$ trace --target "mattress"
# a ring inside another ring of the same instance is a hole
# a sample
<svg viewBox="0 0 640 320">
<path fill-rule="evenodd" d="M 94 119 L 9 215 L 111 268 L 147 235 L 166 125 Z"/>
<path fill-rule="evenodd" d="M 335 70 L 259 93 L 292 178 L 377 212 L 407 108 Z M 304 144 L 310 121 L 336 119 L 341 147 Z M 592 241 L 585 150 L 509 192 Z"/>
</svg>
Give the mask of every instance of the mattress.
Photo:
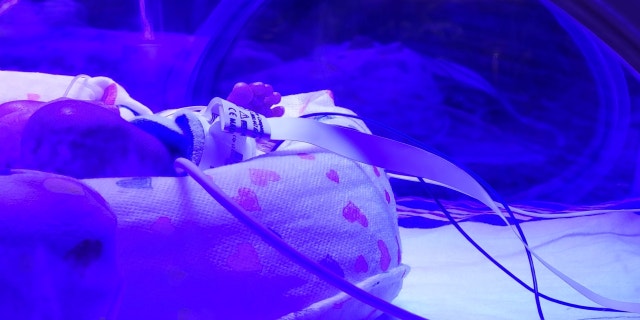
<svg viewBox="0 0 640 320">
<path fill-rule="evenodd" d="M 539 319 L 533 294 L 521 286 L 494 265 L 475 248 L 451 224 L 441 225 L 433 218 L 419 223 L 403 221 L 400 217 L 400 235 L 403 242 L 404 261 L 412 270 L 405 280 L 403 289 L 394 303 L 430 319 Z M 640 263 L 640 214 L 624 209 L 613 209 L 606 213 L 582 217 L 547 219 L 536 219 L 521 224 L 531 248 L 554 267 L 591 290 L 605 297 L 622 301 L 637 302 L 640 290 L 640 271 L 637 267 Z M 509 227 L 504 226 L 499 219 L 469 218 L 473 212 L 467 208 L 467 219 L 459 224 L 480 246 L 524 282 L 531 286 L 531 274 L 523 246 Z M 540 292 L 554 298 L 571 303 L 595 307 L 601 307 L 580 294 L 536 261 L 535 265 Z M 614 313 L 577 309 L 542 300 L 542 309 L 546 319 L 639 319 L 640 315 L 631 313 Z M 556 211 L 547 206 L 527 207 L 531 211 Z"/>
</svg>

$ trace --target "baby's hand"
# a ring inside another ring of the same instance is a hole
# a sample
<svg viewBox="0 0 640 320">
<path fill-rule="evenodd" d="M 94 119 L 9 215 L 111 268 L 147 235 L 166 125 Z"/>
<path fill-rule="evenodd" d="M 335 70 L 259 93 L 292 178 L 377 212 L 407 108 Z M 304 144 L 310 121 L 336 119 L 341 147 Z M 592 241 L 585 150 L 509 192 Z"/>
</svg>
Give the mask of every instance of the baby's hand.
<svg viewBox="0 0 640 320">
<path fill-rule="evenodd" d="M 280 93 L 274 91 L 271 85 L 260 82 L 256 82 L 249 84 L 241 82 L 235 85 L 227 98 L 227 100 L 237 105 L 254 111 L 268 117 L 281 117 L 284 113 L 284 108 L 280 106 L 273 106 L 281 101 L 281 97 Z"/>
</svg>

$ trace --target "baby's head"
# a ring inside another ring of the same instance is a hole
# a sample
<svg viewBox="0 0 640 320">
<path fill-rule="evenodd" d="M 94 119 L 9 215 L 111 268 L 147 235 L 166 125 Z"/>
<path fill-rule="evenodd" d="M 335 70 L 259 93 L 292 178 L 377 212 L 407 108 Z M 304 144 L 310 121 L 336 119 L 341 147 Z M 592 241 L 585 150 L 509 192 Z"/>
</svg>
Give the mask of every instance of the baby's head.
<svg viewBox="0 0 640 320">
<path fill-rule="evenodd" d="M 0 158 L 0 168 L 25 168 L 33 165 L 33 157 L 23 150 L 25 147 L 33 147 L 34 143 L 40 144 L 38 155 L 41 156 L 42 146 L 51 145 L 42 142 L 46 140 L 57 141 L 54 146 L 56 150 L 50 151 L 63 152 L 62 144 L 58 145 L 58 139 L 71 137 L 71 133 L 75 133 L 75 138 L 98 131 L 110 132 L 114 140 L 122 137 L 117 136 L 119 132 L 126 132 L 130 129 L 127 122 L 120 117 L 117 107 L 98 101 L 91 101 L 63 98 L 46 102 L 23 100 L 12 101 L 0 104 Z M 71 141 L 63 141 L 76 144 L 80 142 L 75 140 Z M 96 145 L 105 141 L 94 141 Z M 68 159 L 68 163 L 78 159 Z M 84 141 L 88 144 L 92 141 Z M 44 162 L 48 159 L 40 159 Z"/>
<path fill-rule="evenodd" d="M 167 175 L 174 174 L 170 152 L 161 140 L 138 128 L 121 117 L 119 108 L 115 104 L 115 84 L 108 85 L 100 100 L 82 100 L 65 98 L 79 76 L 74 79 L 65 93 L 65 97 L 46 102 L 24 100 L 12 101 L 0 104 L 0 168 L 24 168 L 57 173 L 79 178 L 93 178 L 111 176 Z M 281 101 L 281 94 L 274 91 L 272 86 L 261 82 L 236 84 L 226 100 L 269 117 L 283 116 L 284 108 L 276 105 Z"/>
<path fill-rule="evenodd" d="M 0 104 L 0 167 L 10 166 L 14 164 L 19 154 L 19 149 L 22 132 L 27 122 L 32 115 L 41 108 L 46 105 L 52 103 L 84 104 L 97 105 L 109 110 L 118 112 L 116 106 L 109 106 L 99 101 L 84 101 L 65 98 L 62 98 L 47 102 L 28 100 L 21 100 L 11 101 Z"/>
<path fill-rule="evenodd" d="M 172 159 L 168 149 L 160 140 L 123 119 L 115 109 L 107 108 L 103 104 L 71 99 L 61 99 L 45 104 L 30 116 L 21 133 L 19 162 L 20 168 L 56 173 L 82 179 L 91 178 L 133 176 L 173 175 Z"/>
</svg>

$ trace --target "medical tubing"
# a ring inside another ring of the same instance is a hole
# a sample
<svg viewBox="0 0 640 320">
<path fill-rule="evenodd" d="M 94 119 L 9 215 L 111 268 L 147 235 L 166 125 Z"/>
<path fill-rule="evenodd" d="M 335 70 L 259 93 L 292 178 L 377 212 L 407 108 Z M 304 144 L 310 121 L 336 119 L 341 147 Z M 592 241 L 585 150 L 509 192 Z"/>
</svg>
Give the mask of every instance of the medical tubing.
<svg viewBox="0 0 640 320">
<path fill-rule="evenodd" d="M 540 294 L 538 286 L 537 277 L 531 253 L 525 247 L 525 251 L 527 256 L 533 283 L 533 289 L 531 290 L 534 295 L 537 310 L 540 320 L 545 320 L 540 301 Z M 418 177 L 419 181 L 421 182 L 424 189 L 429 193 L 440 208 L 447 217 L 451 223 L 455 225 L 457 230 L 477 249 L 482 252 L 484 252 L 475 242 L 471 241 L 471 238 L 466 234 L 440 202 L 438 198 L 434 196 L 432 192 L 428 189 L 429 185 L 425 182 L 423 178 Z M 524 234 L 517 220 L 513 214 L 504 203 L 503 204 L 507 209 L 515 223 L 514 223 L 523 242 L 528 246 L 528 243 Z M 490 258 L 492 262 L 496 259 Z"/>
<path fill-rule="evenodd" d="M 91 78 L 87 75 L 83 74 L 79 74 L 79 75 L 74 76 L 67 87 L 63 95 L 61 96 L 64 98 L 68 98 L 68 96 L 75 83 L 76 83 L 78 79 L 85 79 Z"/>
<path fill-rule="evenodd" d="M 342 116 L 357 119 L 365 122 L 369 124 L 373 124 L 393 134 L 396 134 L 415 146 L 435 154 L 448 160 L 446 157 L 436 151 L 429 148 L 422 143 L 399 131 L 385 125 L 378 121 L 355 115 L 333 112 L 320 112 L 300 116 L 305 118 L 323 116 Z M 535 294 L 535 289 L 530 286 L 512 273 L 497 261 L 478 244 L 463 230 L 439 201 L 436 201 L 439 205 L 441 209 L 460 233 L 481 253 L 501 270 L 519 284 L 529 291 Z M 587 306 L 570 303 L 551 297 L 545 294 L 538 292 L 539 297 L 554 303 L 578 309 L 594 311 L 617 312 L 627 312 L 611 308 Z M 495 190 L 482 179 L 469 170 L 459 165 L 460 168 L 469 174 L 485 187 L 492 197 L 498 199 L 498 203 L 502 204 L 506 211 L 511 215 L 512 219 L 516 220 L 510 208 Z M 421 178 L 421 183 L 425 183 Z M 516 228 L 522 231 L 518 226 Z"/>
<path fill-rule="evenodd" d="M 455 220 L 450 213 L 438 199 L 434 197 L 434 200 L 452 224 L 466 240 L 470 243 L 482 254 L 501 270 L 524 288 L 533 293 L 533 289 L 496 260 L 468 235 Z M 558 304 L 573 308 L 592 311 L 615 312 L 626 312 L 609 308 L 585 306 L 571 303 L 548 296 L 543 293 L 539 293 L 540 297 L 548 301 Z"/>
<path fill-rule="evenodd" d="M 533 261 L 533 259 L 529 250 L 525 250 L 525 253 L 528 259 L 532 277 L 534 293 L 534 297 L 539 316 L 541 320 L 544 320 L 544 316 L 541 307 L 538 289 L 537 278 Z M 518 223 L 512 226 L 515 226 L 514 232 L 516 232 L 522 241 L 526 249 L 528 245 L 527 241 Z M 461 169 L 461 170 L 475 180 L 478 181 L 477 177 L 469 174 L 469 170 Z M 452 163 L 447 158 L 440 155 L 436 155 Z M 505 217 L 505 222 L 507 226 L 511 226 L 506 218 Z M 424 182 L 423 177 L 418 177 L 420 181 Z M 354 116 L 349 116 L 352 118 L 357 118 Z M 486 186 L 481 186 L 485 189 L 486 189 Z M 421 148 L 419 149 L 426 150 L 425 148 Z M 495 210 L 499 210 L 496 207 Z M 484 204 L 488 205 L 487 203 Z"/>
<path fill-rule="evenodd" d="M 492 198 L 497 199 L 499 203 L 501 203 L 511 218 L 513 224 L 517 230 L 520 236 L 522 241 L 525 245 L 525 251 L 529 262 L 530 270 L 532 278 L 533 290 L 534 295 L 537 309 L 540 319 L 544 320 L 543 314 L 540 301 L 540 295 L 535 267 L 532 256 L 531 252 L 528 248 L 529 244 L 522 229 L 518 220 L 513 213 L 507 204 L 500 196 L 496 191 L 491 188 L 488 184 L 481 180 L 478 180 L 488 192 Z M 424 180 L 420 179 L 424 187 Z"/>
<path fill-rule="evenodd" d="M 342 278 L 307 257 L 285 242 L 266 227 L 252 218 L 239 206 L 231 199 L 209 178 L 192 162 L 184 158 L 177 158 L 174 165 L 177 169 L 181 169 L 185 171 L 206 191 L 221 205 L 242 223 L 259 236 L 268 244 L 292 261 L 320 278 L 354 298 L 385 313 L 402 320 L 427 320 L 421 317 L 388 302 L 367 292 Z"/>
</svg>

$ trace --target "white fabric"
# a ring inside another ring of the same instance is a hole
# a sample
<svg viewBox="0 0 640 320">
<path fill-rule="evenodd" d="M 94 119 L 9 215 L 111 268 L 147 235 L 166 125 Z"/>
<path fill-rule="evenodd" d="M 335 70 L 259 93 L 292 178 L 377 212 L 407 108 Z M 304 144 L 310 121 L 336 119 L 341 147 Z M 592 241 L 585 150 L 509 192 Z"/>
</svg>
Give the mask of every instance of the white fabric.
<svg viewBox="0 0 640 320">
<path fill-rule="evenodd" d="M 284 316 L 295 319 L 328 318 L 356 319 L 376 316 L 378 312 L 344 295 L 286 259 L 264 243 L 221 207 L 198 185 L 188 177 L 134 177 L 82 180 L 103 196 L 117 217 L 116 257 L 123 280 L 119 300 L 113 308 L 119 319 L 173 319 L 186 317 L 196 319 L 258 319 Z M 388 301 L 397 295 L 408 268 L 402 264 L 395 203 L 385 172 L 381 169 L 353 162 L 303 143 L 284 143 L 279 150 L 242 162 L 205 171 L 218 185 L 246 210 L 296 248 L 321 264 Z M 6 84 L 0 94 L 0 103 L 15 100 L 49 101 L 63 96 L 74 77 L 43 74 L 0 71 L 0 83 Z M 136 103 L 123 89 L 107 77 L 77 79 L 68 97 L 131 106 Z M 285 107 L 285 116 L 295 117 L 314 112 L 351 112 L 346 109 L 335 107 L 329 91 L 283 97 L 281 105 Z M 346 126 L 369 132 L 362 122 L 331 117 L 324 117 L 318 121 Z"/>
<path fill-rule="evenodd" d="M 538 319 L 533 294 L 520 286 L 486 259 L 451 226 L 434 229 L 400 229 L 406 263 L 413 269 L 405 280 L 403 290 L 394 303 L 430 319 Z M 592 290 L 607 297 L 630 302 L 640 302 L 640 219 L 640 215 L 626 212 L 620 212 L 597 216 L 529 222 L 522 225 L 524 232 L 532 246 L 543 258 L 560 270 Z M 531 279 L 527 260 L 520 243 L 509 228 L 469 222 L 462 224 L 463 228 L 495 258 L 531 286 Z M 574 291 L 537 262 L 536 267 L 540 291 L 550 296 L 569 302 L 599 307 Z M 640 319 L 639 314 L 598 312 L 573 309 L 542 300 L 542 309 L 547 319 Z"/>
<path fill-rule="evenodd" d="M 215 297 L 227 292 L 219 287 L 237 284 L 219 280 L 220 276 L 232 271 L 244 272 L 255 277 L 254 284 L 264 280 L 266 284 L 278 278 L 286 290 L 278 293 L 281 297 L 291 295 L 310 304 L 333 295 L 337 292 L 281 256 L 245 228 L 206 194 L 197 184 L 188 178 L 127 178 L 84 180 L 106 199 L 118 217 L 119 257 L 129 287 L 145 288 L 144 292 L 124 290 L 123 317 L 152 316 L 175 312 L 189 305 L 190 296 L 187 285 L 180 282 L 171 283 L 170 279 L 175 271 L 198 281 L 201 293 Z M 382 272 L 392 272 L 391 290 L 380 294 L 388 300 L 397 294 L 405 268 L 398 264 L 399 254 L 395 212 L 385 196 L 388 187 L 370 166 L 357 165 L 329 153 L 310 153 L 301 155 L 291 150 L 233 165 L 206 171 L 222 189 L 262 222 L 282 236 L 292 245 L 317 261 L 334 261 L 350 281 L 358 282 Z M 280 307 L 289 303 L 272 292 L 263 297 Z M 162 301 L 162 307 L 151 311 L 146 305 L 152 301 Z M 350 312 L 358 315 L 363 305 Z M 365 266 L 357 264 L 361 255 Z M 157 292 L 172 292 L 160 297 Z M 214 300 L 211 306 L 217 307 Z"/>
<path fill-rule="evenodd" d="M 43 73 L 28 72 L 6 71 L 0 70 L 0 82 L 2 85 L 2 90 L 0 90 L 0 104 L 5 102 L 19 100 L 31 100 L 47 102 L 53 100 L 63 97 L 68 88 L 67 98 L 95 101 L 100 101 L 109 105 L 124 105 L 131 108 L 139 113 L 146 114 L 152 113 L 148 108 L 129 96 L 126 90 L 109 78 L 105 77 L 94 77 L 78 78 L 74 81 L 75 76 L 55 75 Z"/>
<path fill-rule="evenodd" d="M 220 287 L 249 285 L 220 278 L 227 277 L 229 272 L 247 272 L 246 278 L 256 277 L 251 284 L 265 293 L 258 297 L 248 298 L 246 303 L 263 306 L 262 313 L 281 315 L 285 311 L 296 319 L 332 317 L 334 313 L 356 319 L 376 314 L 372 308 L 340 298 L 328 299 L 338 292 L 284 258 L 246 229 L 189 178 L 154 178 L 89 179 L 84 181 L 104 196 L 118 217 L 120 258 L 128 286 L 145 290 L 123 289 L 122 317 L 155 317 L 165 314 L 177 314 L 180 309 L 188 308 L 201 315 L 197 309 L 230 307 L 244 302 L 237 288 L 230 291 Z M 397 215 L 389 183 L 382 169 L 353 162 L 303 143 L 288 143 L 279 150 L 247 161 L 206 171 L 220 187 L 258 220 L 270 227 L 293 246 L 317 261 L 343 274 L 350 281 L 363 284 L 369 290 L 388 300 L 395 296 L 408 269 L 400 263 L 399 239 L 397 233 Z M 327 91 L 283 98 L 285 109 L 289 101 L 302 102 L 287 115 L 294 116 L 299 112 L 346 111 L 333 107 Z M 191 281 L 197 281 L 197 291 L 213 298 L 210 306 L 190 306 L 194 283 L 171 281 L 167 268 L 190 277 Z M 330 117 L 319 121 L 343 121 L 343 125 L 358 127 L 362 123 Z M 220 302 L 220 295 L 235 297 L 233 302 Z M 157 309 L 148 309 L 150 301 L 162 302 Z M 267 289 L 273 281 L 283 287 Z M 146 247 L 162 247 L 147 253 Z M 375 276 L 381 281 L 364 281 Z M 160 297 L 156 292 L 169 292 Z M 266 298 L 269 305 L 261 305 Z"/>
</svg>

